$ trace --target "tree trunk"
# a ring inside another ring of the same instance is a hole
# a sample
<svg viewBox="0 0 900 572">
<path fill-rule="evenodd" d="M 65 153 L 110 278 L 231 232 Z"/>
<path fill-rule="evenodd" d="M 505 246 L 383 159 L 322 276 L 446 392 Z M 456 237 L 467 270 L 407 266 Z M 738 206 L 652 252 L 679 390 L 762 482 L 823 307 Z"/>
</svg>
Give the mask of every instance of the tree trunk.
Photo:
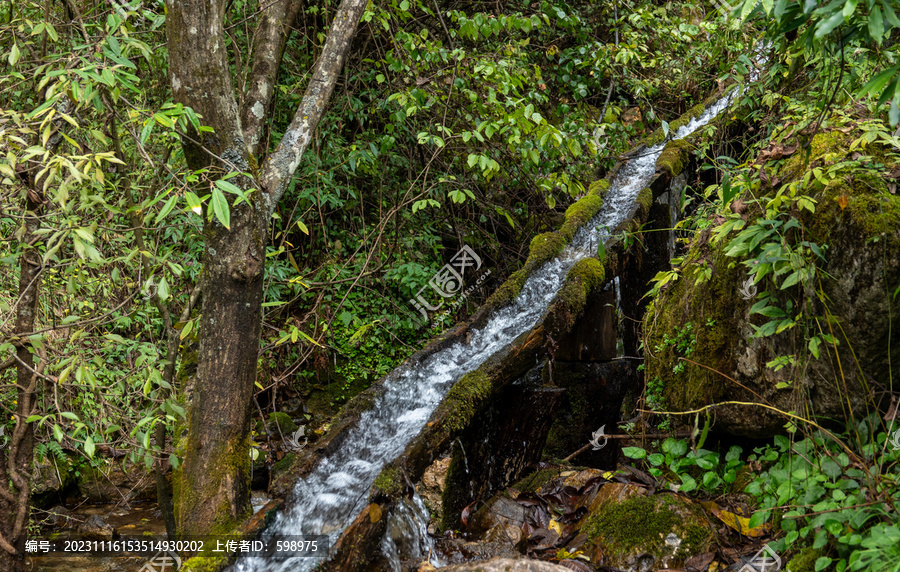
<svg viewBox="0 0 900 572">
<path fill-rule="evenodd" d="M 25 420 L 34 413 L 39 379 L 37 372 L 43 368 L 43 363 L 37 370 L 31 346 L 26 340 L 16 339 L 17 392 L 16 422 L 12 435 L 0 441 L 0 481 L 4 486 L 0 488 L 0 565 L 0 572 L 25 571 L 25 544 L 27 532 L 34 438 L 33 425 Z M 19 297 L 16 313 L 15 335 L 24 336 L 33 331 L 37 307 L 41 269 L 41 258 L 34 245 L 39 238 L 34 234 L 40 224 L 36 212 L 42 204 L 31 199 L 40 197 L 35 191 L 29 189 L 20 263 Z"/>
<path fill-rule="evenodd" d="M 231 227 L 226 229 L 217 219 L 205 223 L 199 360 L 195 390 L 188 408 L 188 434 L 176 437 L 183 462 L 174 478 L 177 529 L 181 536 L 229 531 L 249 514 L 250 442 L 250 417 L 260 340 L 266 236 L 270 217 L 290 180 L 330 98 L 354 32 L 364 10 L 367 0 L 343 0 L 300 106 L 280 145 L 260 169 L 256 169 L 256 147 L 267 139 L 263 130 L 291 19 L 300 3 L 281 0 L 268 4 L 261 19 L 254 50 L 249 89 L 240 114 L 232 83 L 224 33 L 225 2 L 221 0 L 167 0 L 167 28 L 171 83 L 174 100 L 192 108 L 214 132 L 191 132 L 182 141 L 188 166 L 195 170 L 207 168 L 211 182 L 228 172 L 250 173 L 229 180 L 250 193 L 251 204 L 231 205 Z"/>
</svg>

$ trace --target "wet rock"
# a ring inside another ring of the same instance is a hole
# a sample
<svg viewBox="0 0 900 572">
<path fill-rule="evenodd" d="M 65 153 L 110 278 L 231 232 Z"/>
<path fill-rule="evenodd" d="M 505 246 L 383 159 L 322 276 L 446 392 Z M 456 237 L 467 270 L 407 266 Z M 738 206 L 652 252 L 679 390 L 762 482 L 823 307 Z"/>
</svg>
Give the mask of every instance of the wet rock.
<svg viewBox="0 0 900 572">
<path fill-rule="evenodd" d="M 75 521 L 73 512 L 62 506 L 54 506 L 47 511 L 47 513 L 41 521 L 41 525 L 51 526 L 57 529 L 60 529 L 74 526 Z"/>
<path fill-rule="evenodd" d="M 468 532 L 479 535 L 499 525 L 508 525 L 520 528 L 525 524 L 526 508 L 507 496 L 501 494 L 494 497 L 473 515 L 472 520 L 466 528 Z"/>
<path fill-rule="evenodd" d="M 443 513 L 442 510 L 442 496 L 444 488 L 446 475 L 450 464 L 451 458 L 447 457 L 434 462 L 424 473 L 421 481 L 416 488 L 419 495 L 422 499 L 428 509 L 430 516 L 429 532 L 433 534 L 437 524 L 441 522 Z"/>
<path fill-rule="evenodd" d="M 541 385 L 539 365 L 514 383 L 502 389 L 486 408 L 478 415 L 477 422 L 472 423 L 454 445 L 452 459 L 446 475 L 443 497 L 444 529 L 458 528 L 462 509 L 477 499 L 484 499 L 518 479 L 527 467 L 538 461 L 557 406 L 563 394 L 563 389 Z"/>
<path fill-rule="evenodd" d="M 92 515 L 79 525 L 77 530 L 85 539 L 94 540 L 112 540 L 115 535 L 115 529 L 103 518 L 98 515 Z"/>
<path fill-rule="evenodd" d="M 622 502 L 620 498 L 628 495 L 627 489 L 615 488 L 611 485 L 606 485 L 600 490 L 609 489 L 605 500 L 592 502 L 594 507 L 581 530 L 590 537 L 584 551 L 591 557 L 592 562 L 623 569 L 639 571 L 653 569 L 681 567 L 692 556 L 706 552 L 713 539 L 715 529 L 707 522 L 704 510 L 685 497 L 665 493 L 648 496 L 633 495 Z"/>
<path fill-rule="evenodd" d="M 507 542 L 473 542 L 455 538 L 445 538 L 436 539 L 433 550 L 434 554 L 450 565 L 472 562 L 486 561 L 493 558 L 514 559 L 519 559 L 523 556 L 512 546 Z M 440 570 L 452 570 L 452 568 L 443 568 Z"/>
<path fill-rule="evenodd" d="M 900 344 L 888 342 L 900 326 L 900 314 L 891 295 L 900 277 L 900 197 L 891 194 L 880 177 L 868 167 L 851 168 L 814 195 L 816 211 L 795 213 L 804 228 L 803 239 L 822 246 L 824 259 L 815 261 L 819 269 L 815 283 L 784 287 L 785 281 L 772 282 L 771 275 L 757 284 L 745 285 L 749 275 L 742 259 L 726 256 L 729 240 L 712 241 L 698 237 L 683 260 L 681 278 L 662 291 L 644 322 L 647 380 L 663 387 L 661 399 L 669 410 L 689 410 L 727 401 L 765 403 L 769 408 L 728 405 L 716 408 L 715 427 L 733 434 L 761 438 L 784 432 L 785 418 L 775 411 L 802 411 L 807 418 L 843 419 L 847 410 L 864 411 L 877 405 L 877 384 L 890 378 L 890 364 L 900 360 Z M 774 189 L 802 178 L 811 167 L 847 155 L 849 143 L 860 134 L 822 131 L 813 138 L 806 153 L 798 153 L 778 165 L 767 165 L 770 175 L 780 180 Z M 762 298 L 763 290 L 774 294 L 769 306 L 785 310 L 788 316 L 816 317 L 839 341 L 836 347 L 823 341 L 820 348 L 806 350 L 809 328 L 799 317 L 797 326 L 766 337 L 755 337 L 756 329 L 770 323 L 768 318 L 750 311 Z M 777 369 L 768 364 L 783 356 L 797 357 L 797 366 L 781 361 Z M 760 213 L 751 207 L 750 221 Z"/>
<path fill-rule="evenodd" d="M 507 543 L 520 553 L 525 553 L 528 539 L 522 528 L 508 524 L 503 523 L 493 527 L 485 535 L 485 542 Z"/>
<path fill-rule="evenodd" d="M 154 476 L 142 466 L 130 465 L 123 469 L 122 464 L 111 462 L 99 468 L 94 467 L 82 469 L 78 487 L 79 493 L 95 503 L 106 502 L 117 503 L 115 502 L 148 499 L 154 499 L 156 493 Z"/>
<path fill-rule="evenodd" d="M 64 498 L 66 491 L 74 485 L 74 479 L 69 470 L 69 464 L 67 460 L 52 459 L 48 457 L 34 462 L 32 470 L 31 498 L 35 506 L 46 506 L 61 502 Z"/>
<path fill-rule="evenodd" d="M 448 572 L 560 572 L 569 571 L 568 568 L 548 562 L 536 560 L 522 559 L 495 558 L 487 561 L 474 562 L 442 568 L 440 570 Z"/>
</svg>

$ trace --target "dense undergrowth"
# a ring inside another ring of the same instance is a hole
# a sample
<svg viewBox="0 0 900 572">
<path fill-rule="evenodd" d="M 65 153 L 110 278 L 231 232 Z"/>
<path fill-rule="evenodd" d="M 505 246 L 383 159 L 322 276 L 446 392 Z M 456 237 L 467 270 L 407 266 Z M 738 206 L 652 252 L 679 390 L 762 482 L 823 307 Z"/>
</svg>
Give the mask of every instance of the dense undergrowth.
<svg viewBox="0 0 900 572">
<path fill-rule="evenodd" d="M 374 2 L 367 11 L 327 115 L 277 211 L 267 246 L 263 336 L 256 408 L 262 421 L 285 397 L 300 397 L 317 415 L 317 423 L 390 370 L 435 333 L 474 310 L 525 259 L 531 236 L 555 227 L 567 206 L 634 141 L 703 99 L 746 47 L 748 33 L 702 3 L 664 4 L 634 0 L 613 5 L 592 2 L 462 3 L 436 13 L 431 2 Z M 27 190 L 37 179 L 42 210 L 33 246 L 41 260 L 43 281 L 34 330 L 28 337 L 47 385 L 34 419 L 38 441 L 82 455 L 86 461 L 114 450 L 126 450 L 133 461 L 179 460 L 153 438 L 156 423 L 170 428 L 184 416 L 182 393 L 195 366 L 204 217 L 229 222 L 227 196 L 240 195 L 240 188 L 205 172 L 187 172 L 179 140 L 190 126 L 201 127 L 204 119 L 169 99 L 163 4 L 159 3 L 69 6 L 5 2 L 0 9 L 3 77 L 0 81 L 2 176 L 0 302 L 3 324 L 2 363 L 19 342 L 11 335 L 19 287 L 17 281 Z M 337 3 L 326 2 L 304 7 L 297 16 L 277 84 L 272 138 L 275 143 L 288 123 Z M 451 302 L 428 314 L 429 324 L 409 302 L 422 292 L 429 305 L 441 303 L 428 282 L 466 244 L 492 276 L 439 322 L 433 321 Z M 227 12 L 229 54 L 238 91 L 243 90 L 259 4 L 238 0 Z M 4 405 L 12 415 L 14 392 L 5 384 Z M 0 374 L 8 385 L 14 368 Z"/>
<path fill-rule="evenodd" d="M 896 106 L 884 87 L 891 80 L 895 55 L 896 32 L 872 42 L 865 34 L 880 31 L 882 13 L 892 6 L 868 2 L 868 14 L 846 9 L 838 19 L 809 11 L 793 11 L 789 2 L 755 6 L 744 3 L 743 17 L 765 21 L 768 65 L 763 79 L 740 96 L 738 105 L 709 130 L 697 150 L 698 176 L 681 198 L 685 216 L 677 225 L 680 255 L 654 279 L 644 324 L 647 385 L 643 402 L 655 425 L 665 430 L 693 423 L 692 443 L 665 441 L 653 449 L 625 448 L 625 455 L 642 460 L 653 476 L 691 494 L 744 506 L 747 536 L 768 536 L 769 546 L 784 558 L 789 570 L 900 570 L 898 502 L 900 498 L 900 429 L 895 422 L 897 337 L 893 331 L 900 289 L 895 258 L 900 240 L 900 202 L 895 181 L 900 145 L 893 126 L 897 123 Z M 711 424 L 745 435 L 781 433 L 772 445 L 756 448 L 749 457 L 737 446 L 722 455 L 702 448 Z M 851 306 L 871 310 L 847 317 Z M 854 268 L 866 268 L 864 279 Z M 715 298 L 711 305 L 696 300 Z"/>
</svg>

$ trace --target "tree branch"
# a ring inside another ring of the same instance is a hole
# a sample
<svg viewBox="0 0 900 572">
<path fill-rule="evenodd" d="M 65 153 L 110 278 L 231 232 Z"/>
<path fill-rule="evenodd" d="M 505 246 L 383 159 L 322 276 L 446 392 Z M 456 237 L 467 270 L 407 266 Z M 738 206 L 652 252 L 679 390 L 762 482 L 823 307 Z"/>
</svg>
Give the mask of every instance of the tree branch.
<svg viewBox="0 0 900 572">
<path fill-rule="evenodd" d="M 296 169 L 323 115 L 340 73 L 353 36 L 367 4 L 367 0 L 342 0 L 327 37 L 323 52 L 314 67 L 312 76 L 300 105 L 278 148 L 265 160 L 260 177 L 265 197 L 267 216 L 271 216 Z"/>
<path fill-rule="evenodd" d="M 257 155 L 260 142 L 265 136 L 266 119 L 274 94 L 275 81 L 282 61 L 285 45 L 291 31 L 291 26 L 301 6 L 301 0 L 277 0 L 263 8 L 254 40 L 252 65 L 245 94 L 241 104 L 241 122 L 248 151 L 253 156 Z"/>
</svg>

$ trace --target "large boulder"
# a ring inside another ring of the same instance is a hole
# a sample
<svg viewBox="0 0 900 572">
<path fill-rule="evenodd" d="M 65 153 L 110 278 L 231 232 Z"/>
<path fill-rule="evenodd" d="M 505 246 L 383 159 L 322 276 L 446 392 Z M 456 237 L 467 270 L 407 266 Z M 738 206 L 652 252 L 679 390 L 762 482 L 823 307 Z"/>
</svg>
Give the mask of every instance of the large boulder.
<svg viewBox="0 0 900 572">
<path fill-rule="evenodd" d="M 741 258 L 727 255 L 732 233 L 716 241 L 716 230 L 696 234 L 675 281 L 668 284 L 654 301 L 643 320 L 648 404 L 659 410 L 686 411 L 728 401 L 756 404 L 716 406 L 712 417 L 718 429 L 745 436 L 766 437 L 783 431 L 788 418 L 777 410 L 823 421 L 842 419 L 851 411 L 862 412 L 877 402 L 878 386 L 890 380 L 890 363 L 900 363 L 900 344 L 895 342 L 900 326 L 900 297 L 893 296 L 900 281 L 900 202 L 892 177 L 900 170 L 871 163 L 853 163 L 848 145 L 857 135 L 833 131 L 814 136 L 808 155 L 801 147 L 792 155 L 778 147 L 760 154 L 766 175 L 759 191 L 764 203 L 786 184 L 800 182 L 814 169 L 818 177 L 837 163 L 844 162 L 843 171 L 825 184 L 814 182 L 802 187 L 816 202 L 814 212 L 790 210 L 802 227 L 783 236 L 796 252 L 802 240 L 820 246 L 825 260 L 818 260 L 816 279 L 783 288 L 785 274 L 773 285 L 771 275 L 754 287 L 744 287 L 749 273 Z M 787 309 L 798 325 L 762 338 L 754 333 L 773 318 L 750 312 L 766 289 L 775 296 L 769 305 Z M 757 204 L 741 205 L 748 225 L 764 214 Z M 809 339 L 817 335 L 820 342 L 813 352 Z M 832 335 L 837 345 L 824 342 Z"/>
</svg>

